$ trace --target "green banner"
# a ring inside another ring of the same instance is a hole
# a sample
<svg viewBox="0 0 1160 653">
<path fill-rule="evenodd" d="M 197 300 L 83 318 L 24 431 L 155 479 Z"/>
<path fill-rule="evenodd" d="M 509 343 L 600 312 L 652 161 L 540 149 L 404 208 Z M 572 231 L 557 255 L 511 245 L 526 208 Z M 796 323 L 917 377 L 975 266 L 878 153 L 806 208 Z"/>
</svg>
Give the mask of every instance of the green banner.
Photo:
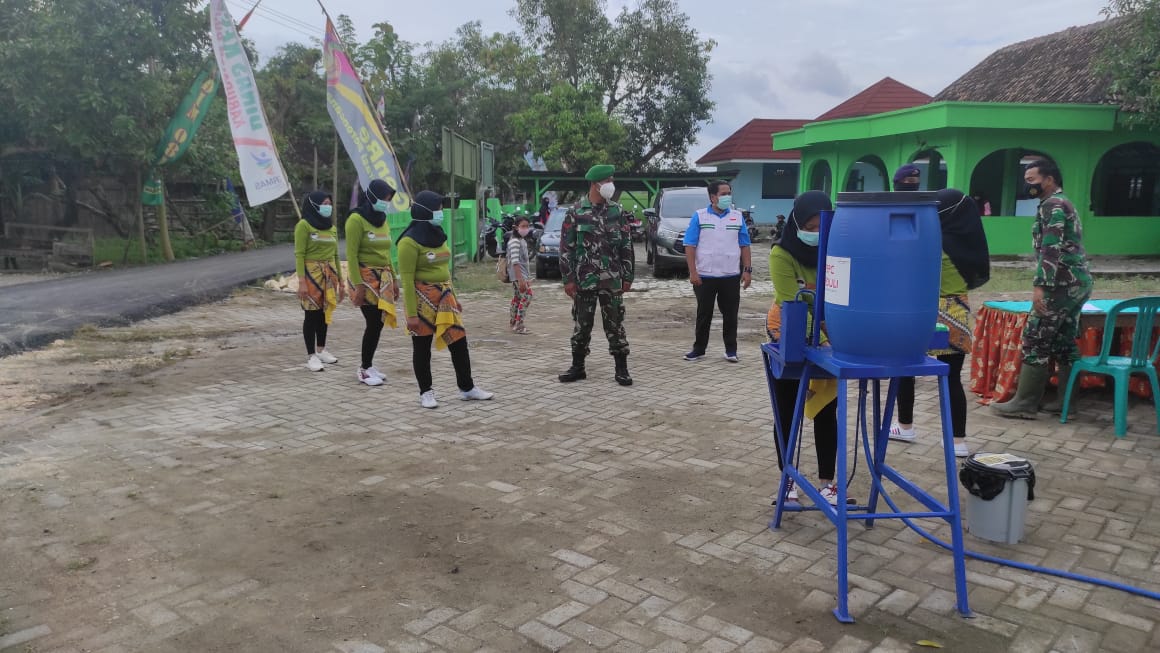
<svg viewBox="0 0 1160 653">
<path fill-rule="evenodd" d="M 187 95 L 180 105 L 176 114 L 170 123 L 163 138 L 157 146 L 155 166 L 163 166 L 178 160 L 185 152 L 202 122 L 218 90 L 219 80 L 214 62 L 210 59 L 206 61 Z"/>
<path fill-rule="evenodd" d="M 155 206 L 163 203 L 163 187 L 158 168 L 176 161 L 184 154 L 205 117 L 218 90 L 219 80 L 214 59 L 207 59 L 189 91 L 169 124 L 163 137 L 156 147 L 154 166 L 144 187 L 141 200 L 144 205 Z"/>
<path fill-rule="evenodd" d="M 148 179 L 143 183 L 143 190 L 141 198 L 141 203 L 146 206 L 159 206 L 163 204 L 164 200 L 164 193 L 163 182 L 157 168 L 152 168 L 149 173 Z"/>
</svg>

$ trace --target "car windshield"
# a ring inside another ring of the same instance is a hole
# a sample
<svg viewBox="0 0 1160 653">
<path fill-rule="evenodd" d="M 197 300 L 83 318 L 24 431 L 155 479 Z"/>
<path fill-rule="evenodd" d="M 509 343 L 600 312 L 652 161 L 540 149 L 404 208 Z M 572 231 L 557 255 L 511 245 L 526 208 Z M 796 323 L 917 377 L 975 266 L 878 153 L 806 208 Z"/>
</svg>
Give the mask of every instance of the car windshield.
<svg viewBox="0 0 1160 653">
<path fill-rule="evenodd" d="M 557 208 L 556 210 L 552 211 L 544 228 L 545 233 L 546 232 L 560 231 L 566 214 L 566 209 L 562 208 Z"/>
<path fill-rule="evenodd" d="M 709 202 L 707 191 L 696 193 L 667 194 L 661 199 L 660 216 L 665 219 L 673 219 L 690 218 L 698 210 L 707 206 Z"/>
</svg>

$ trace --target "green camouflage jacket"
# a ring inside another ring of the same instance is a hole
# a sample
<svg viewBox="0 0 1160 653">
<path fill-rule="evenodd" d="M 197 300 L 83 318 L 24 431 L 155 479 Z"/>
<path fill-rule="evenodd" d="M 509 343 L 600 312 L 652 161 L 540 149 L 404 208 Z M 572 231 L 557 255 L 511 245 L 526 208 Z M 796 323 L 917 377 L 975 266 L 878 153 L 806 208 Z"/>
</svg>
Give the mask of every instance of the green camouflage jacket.
<svg viewBox="0 0 1160 653">
<path fill-rule="evenodd" d="M 1082 228 L 1073 204 L 1059 191 L 1040 203 L 1032 234 L 1038 263 L 1033 285 L 1050 288 L 1084 285 L 1090 286 L 1092 282 L 1082 242 Z"/>
<path fill-rule="evenodd" d="M 578 204 L 568 209 L 562 227 L 560 246 L 560 269 L 564 283 L 574 283 L 581 291 L 604 289 L 621 290 L 623 283 L 631 283 L 634 278 L 635 258 L 630 228 L 625 214 L 619 205 L 611 202 L 595 206 L 585 199 Z"/>
</svg>

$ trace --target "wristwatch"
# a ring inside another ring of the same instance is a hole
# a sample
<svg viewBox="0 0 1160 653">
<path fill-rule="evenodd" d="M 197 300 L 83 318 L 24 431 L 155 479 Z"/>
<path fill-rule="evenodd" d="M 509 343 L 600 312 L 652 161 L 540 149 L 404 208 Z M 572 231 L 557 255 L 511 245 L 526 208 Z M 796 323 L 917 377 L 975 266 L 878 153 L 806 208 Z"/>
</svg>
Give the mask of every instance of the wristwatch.
<svg viewBox="0 0 1160 653">
<path fill-rule="evenodd" d="M 745 267 L 742 269 L 743 273 L 751 273 L 753 272 L 753 268 L 751 267 Z"/>
</svg>

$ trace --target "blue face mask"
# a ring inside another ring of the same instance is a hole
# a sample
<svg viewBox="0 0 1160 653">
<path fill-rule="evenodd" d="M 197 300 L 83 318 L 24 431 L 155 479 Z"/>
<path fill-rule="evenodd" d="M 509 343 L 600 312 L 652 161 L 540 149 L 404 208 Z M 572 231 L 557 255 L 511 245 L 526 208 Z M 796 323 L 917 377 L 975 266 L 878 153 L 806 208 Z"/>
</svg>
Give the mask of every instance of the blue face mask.
<svg viewBox="0 0 1160 653">
<path fill-rule="evenodd" d="M 731 195 L 723 195 L 719 196 L 717 204 L 721 210 L 729 210 L 732 206 L 732 199 Z"/>
<path fill-rule="evenodd" d="M 332 205 L 322 205 L 318 207 L 319 214 L 324 218 L 330 218 L 332 214 L 333 210 Z"/>
<path fill-rule="evenodd" d="M 383 200 L 377 200 L 373 205 L 375 212 L 385 213 L 384 214 L 388 212 L 390 205 L 387 201 Z"/>
<path fill-rule="evenodd" d="M 808 232 L 799 230 L 796 235 L 800 241 L 808 246 L 815 247 L 819 245 L 820 237 L 820 232 Z"/>
<path fill-rule="evenodd" d="M 443 221 L 443 210 L 433 212 L 431 220 L 432 224 L 436 226 L 440 226 Z"/>
</svg>

